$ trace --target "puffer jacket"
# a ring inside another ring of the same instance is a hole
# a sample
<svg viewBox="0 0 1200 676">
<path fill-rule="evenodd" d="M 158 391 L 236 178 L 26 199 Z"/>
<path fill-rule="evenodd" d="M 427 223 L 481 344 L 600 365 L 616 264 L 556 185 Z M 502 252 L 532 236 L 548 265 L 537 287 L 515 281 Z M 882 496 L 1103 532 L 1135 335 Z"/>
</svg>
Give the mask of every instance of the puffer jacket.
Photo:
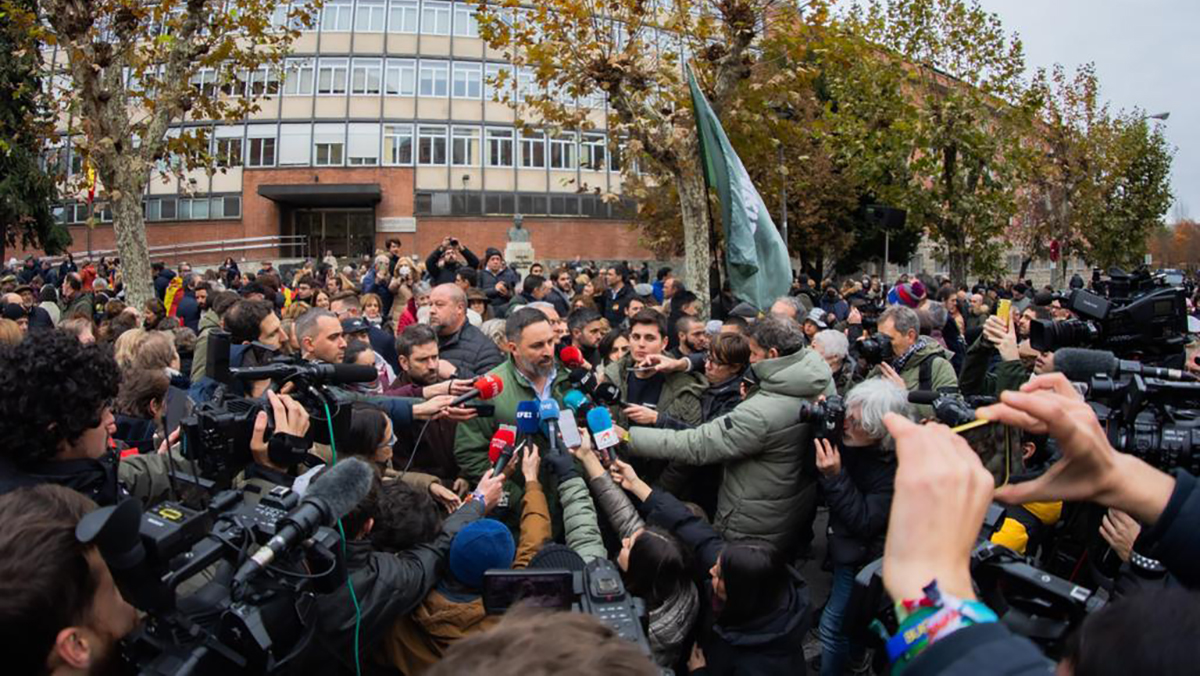
<svg viewBox="0 0 1200 676">
<path fill-rule="evenodd" d="M 473 378 L 487 373 L 503 362 L 503 357 L 495 343 L 478 329 L 464 320 L 464 324 L 458 332 L 450 336 L 439 338 L 439 357 L 453 364 L 457 369 L 456 378 Z"/>
<path fill-rule="evenodd" d="M 729 413 L 690 430 L 630 429 L 629 452 L 637 456 L 672 460 L 692 465 L 725 464 L 724 476 L 718 496 L 714 527 L 726 538 L 759 537 L 770 541 L 788 552 L 803 524 L 810 523 L 815 513 L 816 473 L 810 426 L 797 418 L 800 404 L 835 392 L 830 370 L 818 353 L 807 348 L 793 354 L 756 363 L 748 370 L 757 382 L 743 401 Z"/>
<path fill-rule="evenodd" d="M 199 329 L 197 341 L 194 349 L 192 365 L 190 372 L 191 379 L 194 383 L 206 376 L 208 344 L 209 337 L 213 330 L 221 330 L 221 320 L 214 310 L 210 309 L 201 316 L 198 327 Z"/>
</svg>

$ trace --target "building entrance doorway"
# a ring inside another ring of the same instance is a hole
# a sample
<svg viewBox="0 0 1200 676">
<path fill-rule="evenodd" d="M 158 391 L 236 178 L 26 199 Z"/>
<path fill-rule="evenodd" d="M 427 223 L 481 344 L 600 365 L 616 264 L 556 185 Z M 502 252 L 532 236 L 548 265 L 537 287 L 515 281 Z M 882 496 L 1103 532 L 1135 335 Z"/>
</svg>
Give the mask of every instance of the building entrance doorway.
<svg viewBox="0 0 1200 676">
<path fill-rule="evenodd" d="M 307 238 L 311 255 L 319 259 L 328 251 L 339 257 L 355 257 L 373 254 L 375 234 L 375 209 L 348 208 L 344 209 L 295 209 L 292 213 L 293 224 L 292 233 Z"/>
</svg>

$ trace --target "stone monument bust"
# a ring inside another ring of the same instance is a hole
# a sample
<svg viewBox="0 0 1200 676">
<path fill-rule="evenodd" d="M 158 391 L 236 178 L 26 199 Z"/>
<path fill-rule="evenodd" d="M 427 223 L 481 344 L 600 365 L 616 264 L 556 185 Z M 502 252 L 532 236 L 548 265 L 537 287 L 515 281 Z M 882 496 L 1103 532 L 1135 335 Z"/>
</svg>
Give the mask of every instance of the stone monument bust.
<svg viewBox="0 0 1200 676">
<path fill-rule="evenodd" d="M 513 217 L 513 226 L 507 232 L 507 241 L 510 243 L 526 243 L 530 242 L 530 235 L 529 231 L 523 228 L 523 215 L 518 214 Z"/>
</svg>

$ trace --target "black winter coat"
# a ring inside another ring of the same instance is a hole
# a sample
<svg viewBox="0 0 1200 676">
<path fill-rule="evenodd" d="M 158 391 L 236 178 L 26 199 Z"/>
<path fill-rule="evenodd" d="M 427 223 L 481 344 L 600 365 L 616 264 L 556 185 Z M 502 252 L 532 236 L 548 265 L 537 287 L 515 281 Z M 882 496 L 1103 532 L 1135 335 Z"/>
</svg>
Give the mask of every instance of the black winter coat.
<svg viewBox="0 0 1200 676">
<path fill-rule="evenodd" d="M 829 506 L 828 543 L 830 559 L 837 565 L 861 566 L 881 556 L 894 489 L 896 466 L 894 455 L 875 447 L 840 448 L 842 470 L 835 476 L 821 475 L 819 479 L 821 489 Z"/>
<path fill-rule="evenodd" d="M 426 260 L 426 271 L 430 278 L 431 285 L 436 286 L 440 284 L 451 283 L 455 282 L 456 271 L 463 265 L 456 262 L 452 262 L 445 266 L 441 266 L 441 258 L 444 251 L 439 245 Z M 468 248 L 464 247 L 460 250 L 466 266 L 473 269 L 479 269 L 479 260 Z"/>
<path fill-rule="evenodd" d="M 439 357 L 454 365 L 457 369 L 456 378 L 472 378 L 485 374 L 503 362 L 504 358 L 492 340 L 468 322 L 465 322 L 459 332 L 447 337 L 439 337 Z"/>
<path fill-rule="evenodd" d="M 601 311 L 602 316 L 609 321 L 610 325 L 614 327 L 620 326 L 626 320 L 625 313 L 628 305 L 635 295 L 634 290 L 629 284 L 625 284 L 617 293 L 615 298 L 611 290 L 606 290 L 600 298 L 602 302 Z"/>
<path fill-rule="evenodd" d="M 807 672 L 802 643 L 811 621 L 808 589 L 805 580 L 795 569 L 791 569 L 793 584 L 787 599 L 783 605 L 744 625 L 733 627 L 724 626 L 713 615 L 712 587 L 708 572 L 715 564 L 726 543 L 707 522 L 698 517 L 675 497 L 662 490 L 654 490 L 640 507 L 647 522 L 666 527 L 695 551 L 697 572 L 705 578 L 699 586 L 701 593 L 701 616 L 697 623 L 698 641 L 705 654 L 707 665 L 700 673 L 706 674 L 750 676 L 801 675 Z"/>
</svg>

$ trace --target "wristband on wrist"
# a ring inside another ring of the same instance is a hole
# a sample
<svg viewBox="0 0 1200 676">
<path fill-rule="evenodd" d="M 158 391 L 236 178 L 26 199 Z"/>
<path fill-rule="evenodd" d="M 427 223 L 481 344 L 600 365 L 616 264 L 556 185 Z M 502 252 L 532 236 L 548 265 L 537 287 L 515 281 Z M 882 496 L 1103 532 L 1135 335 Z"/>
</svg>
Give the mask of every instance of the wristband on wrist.
<svg viewBox="0 0 1200 676">
<path fill-rule="evenodd" d="M 888 655 L 894 666 L 893 673 L 898 674 L 916 657 L 934 643 L 960 629 L 981 623 L 998 621 L 997 615 L 982 602 L 957 598 L 940 590 L 935 579 L 923 589 L 925 596 L 919 599 L 907 599 L 896 602 L 895 609 L 900 625 L 896 634 L 889 639 L 886 644 Z"/>
<path fill-rule="evenodd" d="M 471 499 L 477 500 L 482 508 L 486 511 L 487 503 L 485 497 L 480 491 L 476 490 L 471 492 L 467 497 Z"/>
</svg>

